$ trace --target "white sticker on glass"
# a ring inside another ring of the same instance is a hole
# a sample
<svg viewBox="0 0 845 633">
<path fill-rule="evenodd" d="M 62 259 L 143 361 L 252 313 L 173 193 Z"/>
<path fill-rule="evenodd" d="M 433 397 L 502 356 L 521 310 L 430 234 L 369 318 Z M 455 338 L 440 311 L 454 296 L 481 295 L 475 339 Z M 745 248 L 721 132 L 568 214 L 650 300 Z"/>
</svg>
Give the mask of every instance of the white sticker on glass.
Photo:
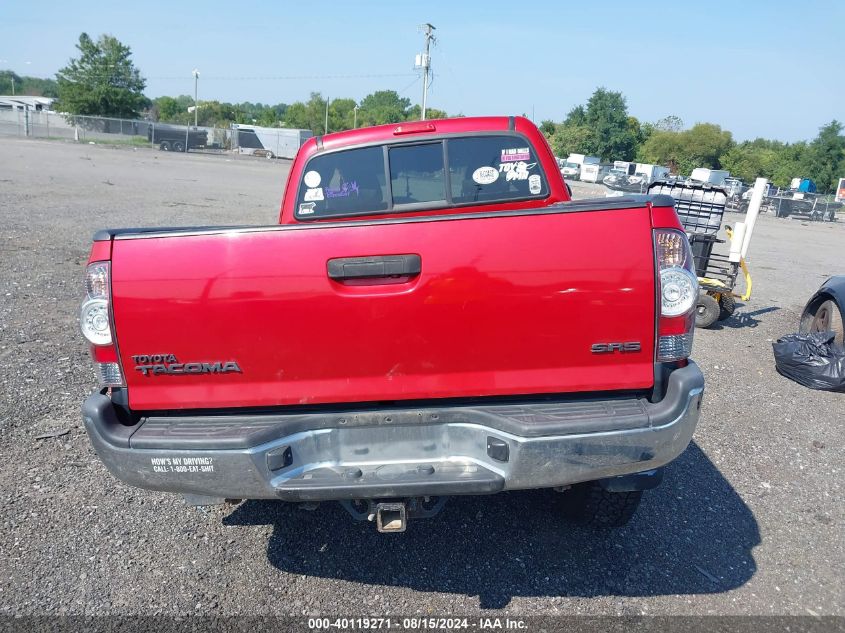
<svg viewBox="0 0 845 633">
<path fill-rule="evenodd" d="M 309 203 L 300 203 L 298 211 L 299 215 L 308 215 L 314 213 L 315 203 L 311 202 Z"/>
<path fill-rule="evenodd" d="M 542 189 L 541 181 L 541 177 L 535 174 L 529 176 L 528 180 L 529 190 L 532 195 L 536 195 L 540 193 Z"/>
<path fill-rule="evenodd" d="M 509 162 L 526 161 L 530 159 L 530 148 L 526 147 L 521 148 L 509 148 L 501 150 L 501 162 Z"/>
<path fill-rule="evenodd" d="M 310 188 L 315 188 L 319 186 L 321 182 L 321 176 L 317 171 L 311 170 L 305 174 L 303 179 L 306 186 Z"/>
<path fill-rule="evenodd" d="M 523 161 L 513 163 L 504 163 L 499 166 L 500 173 L 504 173 L 506 182 L 515 181 L 523 181 L 528 179 L 529 175 L 529 171 L 535 167 L 538 163 L 526 163 Z"/>
<path fill-rule="evenodd" d="M 306 190 L 304 197 L 304 201 L 320 201 L 324 200 L 323 188 L 311 188 Z"/>
<path fill-rule="evenodd" d="M 495 182 L 498 178 L 499 173 L 497 169 L 489 166 L 477 168 L 473 173 L 472 179 L 476 184 L 485 185 Z"/>
</svg>

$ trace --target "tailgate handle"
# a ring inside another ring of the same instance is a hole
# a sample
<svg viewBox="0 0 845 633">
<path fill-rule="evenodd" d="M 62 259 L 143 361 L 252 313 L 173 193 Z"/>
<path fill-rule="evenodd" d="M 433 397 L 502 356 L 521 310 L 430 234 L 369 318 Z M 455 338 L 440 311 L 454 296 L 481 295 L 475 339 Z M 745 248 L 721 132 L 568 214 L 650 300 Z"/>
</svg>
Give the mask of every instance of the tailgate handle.
<svg viewBox="0 0 845 633">
<path fill-rule="evenodd" d="M 329 278 L 340 281 L 344 280 L 412 276 L 420 275 L 421 269 L 421 257 L 416 254 L 405 254 L 397 255 L 339 258 L 330 259 L 327 264 Z"/>
</svg>

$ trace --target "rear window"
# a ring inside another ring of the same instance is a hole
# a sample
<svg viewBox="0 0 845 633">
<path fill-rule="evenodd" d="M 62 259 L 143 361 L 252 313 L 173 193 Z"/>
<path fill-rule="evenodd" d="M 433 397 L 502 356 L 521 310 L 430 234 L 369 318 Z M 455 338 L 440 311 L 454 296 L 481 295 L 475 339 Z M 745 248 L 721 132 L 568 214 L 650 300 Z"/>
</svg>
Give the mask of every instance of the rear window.
<svg viewBox="0 0 845 633">
<path fill-rule="evenodd" d="M 394 205 L 436 202 L 447 203 L 444 171 L 443 146 L 441 142 L 426 144 L 389 147 L 389 159 L 392 199 Z"/>
<path fill-rule="evenodd" d="M 408 211 L 419 209 L 543 198 L 549 194 L 548 184 L 534 149 L 524 137 L 511 134 L 448 138 L 434 141 L 348 149 L 314 156 L 308 163 L 299 186 L 295 214 L 297 218 L 304 219 Z"/>
</svg>

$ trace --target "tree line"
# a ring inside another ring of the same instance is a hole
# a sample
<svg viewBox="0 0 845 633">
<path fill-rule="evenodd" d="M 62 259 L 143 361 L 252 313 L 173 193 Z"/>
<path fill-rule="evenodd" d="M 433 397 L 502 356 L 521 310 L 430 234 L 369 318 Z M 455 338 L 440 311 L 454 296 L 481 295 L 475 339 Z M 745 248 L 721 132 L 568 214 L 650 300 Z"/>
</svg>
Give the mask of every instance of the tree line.
<svg viewBox="0 0 845 633">
<path fill-rule="evenodd" d="M 55 80 L 47 78 L 39 78 L 28 76 L 21 76 L 9 70 L 0 71 L 0 94 L 5 95 L 35 96 L 39 96 L 55 98 L 58 97 L 58 86 Z"/>
<path fill-rule="evenodd" d="M 731 132 L 714 123 L 697 123 L 685 130 L 683 120 L 676 116 L 668 116 L 654 123 L 642 122 L 628 114 L 626 100 L 621 93 L 598 87 L 586 104 L 573 107 L 562 122 L 542 121 L 540 127 L 558 156 L 565 157 L 572 152 L 598 156 L 604 161 L 625 160 L 669 166 L 675 173 L 688 174 L 697 167 L 729 170 L 732 176 L 751 183 L 756 177 L 765 177 L 779 187 L 787 187 L 794 177 L 811 178 L 822 192 L 834 191 L 839 178 L 845 177 L 845 138 L 843 124 L 835 120 L 822 127 L 814 140 L 789 143 L 762 138 L 736 143 Z"/>
<path fill-rule="evenodd" d="M 585 104 L 573 107 L 561 122 L 546 120 L 539 125 L 558 157 L 577 152 L 601 157 L 604 161 L 631 160 L 668 166 L 675 172 L 687 175 L 695 166 L 729 170 L 731 174 L 748 182 L 762 175 L 783 188 L 795 177 L 812 178 L 821 192 L 834 190 L 839 177 L 845 177 L 845 137 L 842 124 L 835 120 L 822 127 L 814 140 L 789 143 L 762 138 L 736 143 L 731 132 L 714 123 L 700 122 L 686 129 L 681 118 L 672 115 L 655 122 L 642 122 L 629 114 L 625 97 L 620 93 L 598 87 Z M 76 46 L 79 54 L 57 73 L 56 80 L 21 77 L 9 71 L 0 72 L 0 93 L 10 94 L 13 81 L 16 93 L 58 97 L 55 109 L 72 114 L 135 118 L 143 116 L 154 121 L 182 124 L 194 123 L 193 98 L 186 95 L 149 99 L 143 93 L 147 84 L 132 61 L 130 48 L 108 34 L 95 39 L 83 32 Z M 312 130 L 316 134 L 420 118 L 420 106 L 392 90 L 380 90 L 366 96 L 359 103 L 350 98 L 329 99 L 314 91 L 307 101 L 275 104 L 200 101 L 196 114 L 198 125 L 224 127 L 237 123 Z M 427 109 L 429 119 L 449 116 L 443 110 Z"/>
<path fill-rule="evenodd" d="M 198 125 L 212 127 L 228 127 L 231 123 L 248 124 L 270 127 L 283 127 L 312 130 L 316 134 L 346 130 L 359 127 L 420 119 L 420 106 L 411 104 L 410 99 L 402 97 L 394 90 L 381 90 L 368 95 L 358 103 L 352 98 L 327 99 L 318 92 L 312 92 L 308 101 L 289 104 L 281 103 L 273 105 L 247 102 L 233 104 L 219 101 L 200 101 L 196 119 Z M 194 122 L 193 97 L 182 95 L 177 97 L 164 96 L 152 99 L 147 114 L 153 121 L 190 125 Z M 445 111 L 427 108 L 427 118 L 443 118 L 448 116 Z"/>
</svg>

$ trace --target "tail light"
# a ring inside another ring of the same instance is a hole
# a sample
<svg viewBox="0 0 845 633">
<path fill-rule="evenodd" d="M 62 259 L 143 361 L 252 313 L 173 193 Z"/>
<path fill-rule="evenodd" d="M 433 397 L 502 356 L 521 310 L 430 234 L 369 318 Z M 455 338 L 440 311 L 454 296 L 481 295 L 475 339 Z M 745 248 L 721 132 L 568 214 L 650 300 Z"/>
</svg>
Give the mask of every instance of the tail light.
<svg viewBox="0 0 845 633">
<path fill-rule="evenodd" d="M 114 340 L 112 322 L 110 295 L 110 262 L 93 262 L 87 267 L 85 276 L 86 298 L 80 309 L 80 325 L 83 335 L 91 344 L 91 354 L 96 366 L 100 382 L 104 386 L 116 387 L 125 385 Z"/>
<path fill-rule="evenodd" d="M 691 354 L 695 321 L 695 310 L 699 289 L 691 249 L 686 234 L 681 231 L 673 229 L 655 229 L 654 234 L 656 256 L 658 269 L 660 300 L 660 312 L 658 322 L 656 361 L 675 361 L 685 359 Z"/>
</svg>

